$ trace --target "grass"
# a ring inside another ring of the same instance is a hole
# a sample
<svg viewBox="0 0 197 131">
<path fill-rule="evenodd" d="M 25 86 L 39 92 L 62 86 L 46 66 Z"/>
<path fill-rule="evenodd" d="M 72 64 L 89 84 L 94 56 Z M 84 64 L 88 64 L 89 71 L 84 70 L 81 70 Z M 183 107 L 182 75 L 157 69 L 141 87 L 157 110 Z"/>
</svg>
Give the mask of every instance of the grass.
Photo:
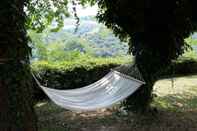
<svg viewBox="0 0 197 131">
<path fill-rule="evenodd" d="M 62 109 L 50 102 L 46 100 L 38 103 L 35 107 L 38 116 L 39 122 L 39 127 L 40 131 L 196 131 L 197 129 L 197 76 L 193 75 L 193 76 L 182 77 L 178 77 L 174 78 L 172 83 L 172 79 L 167 79 L 161 80 L 156 83 L 154 89 L 154 93 L 158 95 L 154 100 L 152 105 L 158 108 L 158 114 L 155 116 L 137 116 L 131 113 L 126 114 L 123 112 L 119 112 L 115 107 L 107 109 L 104 109 L 93 112 L 73 112 Z"/>
<path fill-rule="evenodd" d="M 157 82 L 155 86 L 155 92 L 158 96 L 159 97 L 155 98 L 154 104 L 158 105 L 156 106 L 165 109 L 171 109 L 175 111 L 184 111 L 196 109 L 197 111 L 197 76 L 189 76 L 187 77 L 179 77 L 172 79 L 167 79 Z M 174 84 L 173 82 L 174 80 Z"/>
</svg>

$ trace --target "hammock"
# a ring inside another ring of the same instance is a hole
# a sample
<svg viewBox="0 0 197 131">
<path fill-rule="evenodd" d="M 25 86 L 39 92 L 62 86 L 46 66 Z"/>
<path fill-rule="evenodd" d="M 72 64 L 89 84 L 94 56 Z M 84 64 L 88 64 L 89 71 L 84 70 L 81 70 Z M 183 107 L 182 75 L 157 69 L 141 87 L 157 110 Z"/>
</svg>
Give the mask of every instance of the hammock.
<svg viewBox="0 0 197 131">
<path fill-rule="evenodd" d="M 115 70 L 111 70 L 108 74 L 98 81 L 90 85 L 81 88 L 75 89 L 64 90 L 52 89 L 41 85 L 34 75 L 33 75 L 36 81 L 39 86 L 52 101 L 59 106 L 72 111 L 91 111 L 112 106 L 114 104 L 123 100 L 129 96 L 133 93 L 143 84 L 145 84 L 146 83 L 142 81 L 129 76 L 119 72 Z"/>
</svg>

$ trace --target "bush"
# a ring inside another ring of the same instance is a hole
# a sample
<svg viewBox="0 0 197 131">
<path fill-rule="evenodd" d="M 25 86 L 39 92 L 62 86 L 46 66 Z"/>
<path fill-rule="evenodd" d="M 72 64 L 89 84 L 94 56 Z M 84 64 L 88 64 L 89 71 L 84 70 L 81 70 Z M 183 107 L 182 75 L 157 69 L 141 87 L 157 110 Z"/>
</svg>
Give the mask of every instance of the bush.
<svg viewBox="0 0 197 131">
<path fill-rule="evenodd" d="M 91 58 L 81 59 L 78 61 L 68 61 L 56 63 L 52 63 L 45 61 L 41 61 L 33 62 L 32 64 L 32 68 L 36 75 L 38 79 L 42 84 L 44 86 L 57 89 L 73 89 L 82 87 L 90 84 L 98 80 L 108 73 L 110 69 L 115 67 L 121 64 L 124 64 L 129 62 L 129 58 L 128 57 L 114 58 Z M 35 87 L 35 95 L 38 99 L 43 97 L 43 93 L 41 91 L 38 87 Z"/>
<path fill-rule="evenodd" d="M 197 60 L 195 59 L 191 59 L 187 58 L 185 59 L 180 59 L 175 62 L 173 66 L 175 67 L 173 67 L 174 69 L 174 74 L 179 75 L 187 75 L 196 74 L 197 72 Z"/>
<path fill-rule="evenodd" d="M 68 61 L 62 62 L 52 63 L 45 61 L 41 61 L 33 62 L 31 66 L 32 66 L 33 71 L 36 75 L 39 80 L 42 84 L 43 85 L 51 88 L 60 89 L 73 89 L 82 87 L 90 84 L 100 79 L 101 78 L 110 71 L 110 69 L 120 65 L 121 64 L 125 64 L 131 62 L 131 58 L 126 57 L 112 58 L 91 58 L 84 57 L 77 61 Z M 183 58 L 173 62 L 172 68 L 169 67 L 164 73 L 161 78 L 167 78 L 178 75 L 184 75 L 197 74 L 197 60 L 191 59 L 187 59 Z M 45 96 L 39 87 L 38 88 L 35 83 L 35 93 L 36 98 L 40 99 L 41 98 L 45 98 Z"/>
<path fill-rule="evenodd" d="M 183 76 L 197 74 L 197 61 L 196 59 L 186 58 L 182 58 L 178 59 L 179 60 L 173 62 L 171 66 L 170 65 L 163 74 L 161 78 L 169 78 L 173 76 Z"/>
</svg>

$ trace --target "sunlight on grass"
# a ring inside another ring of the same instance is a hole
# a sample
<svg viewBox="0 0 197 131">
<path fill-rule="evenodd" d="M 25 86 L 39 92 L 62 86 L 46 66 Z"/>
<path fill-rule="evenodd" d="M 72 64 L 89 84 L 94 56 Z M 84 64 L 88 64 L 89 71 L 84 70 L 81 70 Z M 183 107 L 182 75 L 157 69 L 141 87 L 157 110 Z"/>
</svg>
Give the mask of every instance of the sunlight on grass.
<svg viewBox="0 0 197 131">
<path fill-rule="evenodd" d="M 153 105 L 158 107 L 159 108 L 160 108 L 177 111 L 189 111 L 196 110 L 197 112 L 197 76 L 189 76 L 187 77 L 178 77 L 174 79 L 174 86 L 172 87 L 171 79 L 167 79 L 159 81 L 155 84 L 155 93 L 159 96 L 157 97 L 156 97 L 153 103 Z"/>
</svg>

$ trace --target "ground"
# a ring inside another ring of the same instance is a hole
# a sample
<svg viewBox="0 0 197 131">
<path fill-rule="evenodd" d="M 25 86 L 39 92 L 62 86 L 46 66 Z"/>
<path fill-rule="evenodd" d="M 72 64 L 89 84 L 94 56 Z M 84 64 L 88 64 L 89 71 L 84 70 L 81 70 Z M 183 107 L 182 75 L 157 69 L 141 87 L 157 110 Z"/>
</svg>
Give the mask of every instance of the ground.
<svg viewBox="0 0 197 131">
<path fill-rule="evenodd" d="M 173 79 L 167 79 L 161 80 L 156 83 L 154 87 L 154 91 L 157 96 L 154 100 L 153 105 L 158 109 L 158 113 L 156 115 L 142 116 L 137 115 L 129 113 L 122 111 L 118 111 L 116 105 L 112 108 L 108 109 L 103 109 L 93 112 L 73 112 L 65 110 L 46 100 L 38 103 L 35 107 L 39 121 L 39 127 L 40 131 L 197 131 L 197 76 L 195 75 L 193 76 L 181 77 L 177 77 Z"/>
</svg>

